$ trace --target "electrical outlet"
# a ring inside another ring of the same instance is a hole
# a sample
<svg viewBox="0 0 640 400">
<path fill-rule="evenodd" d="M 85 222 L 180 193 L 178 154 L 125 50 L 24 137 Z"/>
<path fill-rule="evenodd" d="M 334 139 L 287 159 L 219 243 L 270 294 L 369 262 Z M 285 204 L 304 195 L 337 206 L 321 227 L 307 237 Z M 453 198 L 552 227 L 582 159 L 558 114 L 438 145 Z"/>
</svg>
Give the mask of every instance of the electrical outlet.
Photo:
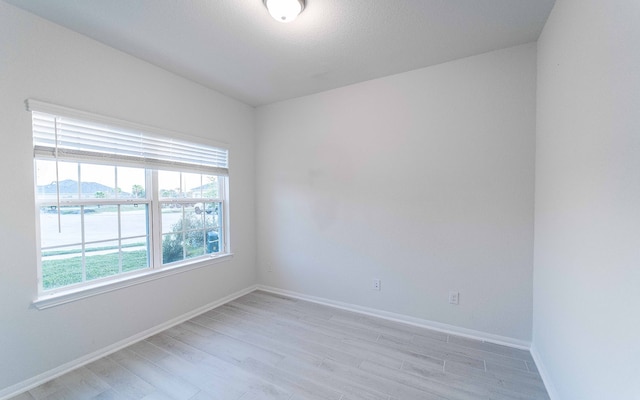
<svg viewBox="0 0 640 400">
<path fill-rule="evenodd" d="M 373 279 L 372 284 L 372 289 L 375 290 L 380 291 L 381 289 L 381 283 L 380 279 Z"/>
<path fill-rule="evenodd" d="M 450 291 L 449 294 L 449 304 L 456 305 L 460 304 L 459 303 L 459 292 L 454 291 Z"/>
</svg>

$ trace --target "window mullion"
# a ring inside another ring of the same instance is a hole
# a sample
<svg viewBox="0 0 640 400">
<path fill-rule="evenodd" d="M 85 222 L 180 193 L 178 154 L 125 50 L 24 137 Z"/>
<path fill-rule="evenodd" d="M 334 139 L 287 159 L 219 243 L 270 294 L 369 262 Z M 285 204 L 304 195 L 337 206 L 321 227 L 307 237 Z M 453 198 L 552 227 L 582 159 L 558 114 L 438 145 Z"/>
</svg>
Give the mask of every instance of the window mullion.
<svg viewBox="0 0 640 400">
<path fill-rule="evenodd" d="M 150 220 L 150 239 L 151 243 L 150 260 L 150 268 L 155 269 L 161 268 L 162 262 L 162 248 L 161 205 L 159 199 L 159 193 L 158 170 L 147 170 L 147 187 L 150 187 L 151 199 L 150 211 L 151 215 Z"/>
<path fill-rule="evenodd" d="M 85 210 L 84 206 L 80 206 L 80 215 L 81 237 L 81 255 L 82 277 L 82 282 L 86 282 L 86 260 L 85 227 Z"/>
<path fill-rule="evenodd" d="M 218 178 L 218 191 L 220 199 L 220 206 L 218 223 L 219 241 L 219 250 L 224 253 L 229 252 L 228 245 L 228 241 L 229 233 L 227 220 L 228 215 L 227 206 L 227 178 Z"/>
<path fill-rule="evenodd" d="M 187 259 L 186 244 L 186 227 L 187 223 L 185 217 L 185 209 L 184 205 L 182 206 L 181 207 L 181 219 L 182 223 L 181 224 L 182 232 L 181 236 L 182 242 L 183 258 L 181 259 L 185 260 Z"/>
<path fill-rule="evenodd" d="M 122 238 L 122 232 L 121 209 L 121 205 L 117 205 L 118 227 L 118 254 L 119 272 L 120 275 L 123 271 L 123 267 Z M 117 180 L 116 182 L 116 189 L 117 187 Z M 117 192 L 116 195 L 117 197 Z"/>
</svg>

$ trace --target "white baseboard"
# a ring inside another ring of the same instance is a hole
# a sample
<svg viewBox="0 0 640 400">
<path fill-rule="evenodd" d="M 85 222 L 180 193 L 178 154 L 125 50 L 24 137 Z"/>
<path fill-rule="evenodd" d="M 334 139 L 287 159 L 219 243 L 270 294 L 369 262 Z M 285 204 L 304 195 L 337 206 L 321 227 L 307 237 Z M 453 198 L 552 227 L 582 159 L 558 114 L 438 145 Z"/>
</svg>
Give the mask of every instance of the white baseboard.
<svg viewBox="0 0 640 400">
<path fill-rule="evenodd" d="M 300 299 L 366 315 L 377 317 L 392 321 L 399 322 L 419 327 L 425 328 L 487 342 L 498 344 L 529 351 L 531 343 L 527 341 L 470 329 L 460 327 L 405 315 L 376 309 L 308 295 L 300 293 L 268 286 L 264 285 L 258 285 L 256 289 Z"/>
<path fill-rule="evenodd" d="M 547 370 L 535 345 L 533 342 L 530 352 L 545 386 L 548 394 L 551 400 L 559 400 L 560 398 Z"/>
<path fill-rule="evenodd" d="M 254 285 L 224 297 L 218 300 L 203 306 L 132 336 L 79 358 L 71 361 L 19 383 L 0 390 L 0 400 L 5 400 L 24 392 L 73 370 L 124 348 L 139 341 L 156 334 L 181 323 L 207 311 L 220 306 L 257 289 L 258 285 Z"/>
</svg>

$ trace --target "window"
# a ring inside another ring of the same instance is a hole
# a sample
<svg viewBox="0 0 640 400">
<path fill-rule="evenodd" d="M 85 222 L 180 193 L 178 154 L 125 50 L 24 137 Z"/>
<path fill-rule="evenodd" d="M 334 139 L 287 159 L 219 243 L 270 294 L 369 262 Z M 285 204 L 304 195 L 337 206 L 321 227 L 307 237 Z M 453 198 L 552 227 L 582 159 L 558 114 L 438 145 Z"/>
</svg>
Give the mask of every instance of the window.
<svg viewBox="0 0 640 400">
<path fill-rule="evenodd" d="M 202 263 L 229 254 L 228 237 L 228 183 L 227 150 L 201 143 L 194 143 L 154 132 L 153 128 L 144 127 L 30 100 L 27 107 L 32 112 L 34 144 L 35 184 L 39 241 L 39 293 L 52 294 L 102 285 Z"/>
</svg>

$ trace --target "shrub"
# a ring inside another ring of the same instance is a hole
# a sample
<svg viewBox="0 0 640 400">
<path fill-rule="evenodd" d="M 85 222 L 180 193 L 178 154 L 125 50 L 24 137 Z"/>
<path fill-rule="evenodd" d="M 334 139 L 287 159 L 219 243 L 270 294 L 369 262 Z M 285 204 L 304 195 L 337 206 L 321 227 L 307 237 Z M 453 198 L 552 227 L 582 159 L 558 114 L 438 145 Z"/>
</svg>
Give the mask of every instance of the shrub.
<svg viewBox="0 0 640 400">
<path fill-rule="evenodd" d="M 201 217 L 190 212 L 172 226 L 172 233 L 164 236 L 162 245 L 163 251 L 163 263 L 169 263 L 185 259 L 185 247 L 187 252 L 186 256 L 189 257 L 189 249 L 204 249 L 204 243 L 203 222 Z"/>
</svg>

